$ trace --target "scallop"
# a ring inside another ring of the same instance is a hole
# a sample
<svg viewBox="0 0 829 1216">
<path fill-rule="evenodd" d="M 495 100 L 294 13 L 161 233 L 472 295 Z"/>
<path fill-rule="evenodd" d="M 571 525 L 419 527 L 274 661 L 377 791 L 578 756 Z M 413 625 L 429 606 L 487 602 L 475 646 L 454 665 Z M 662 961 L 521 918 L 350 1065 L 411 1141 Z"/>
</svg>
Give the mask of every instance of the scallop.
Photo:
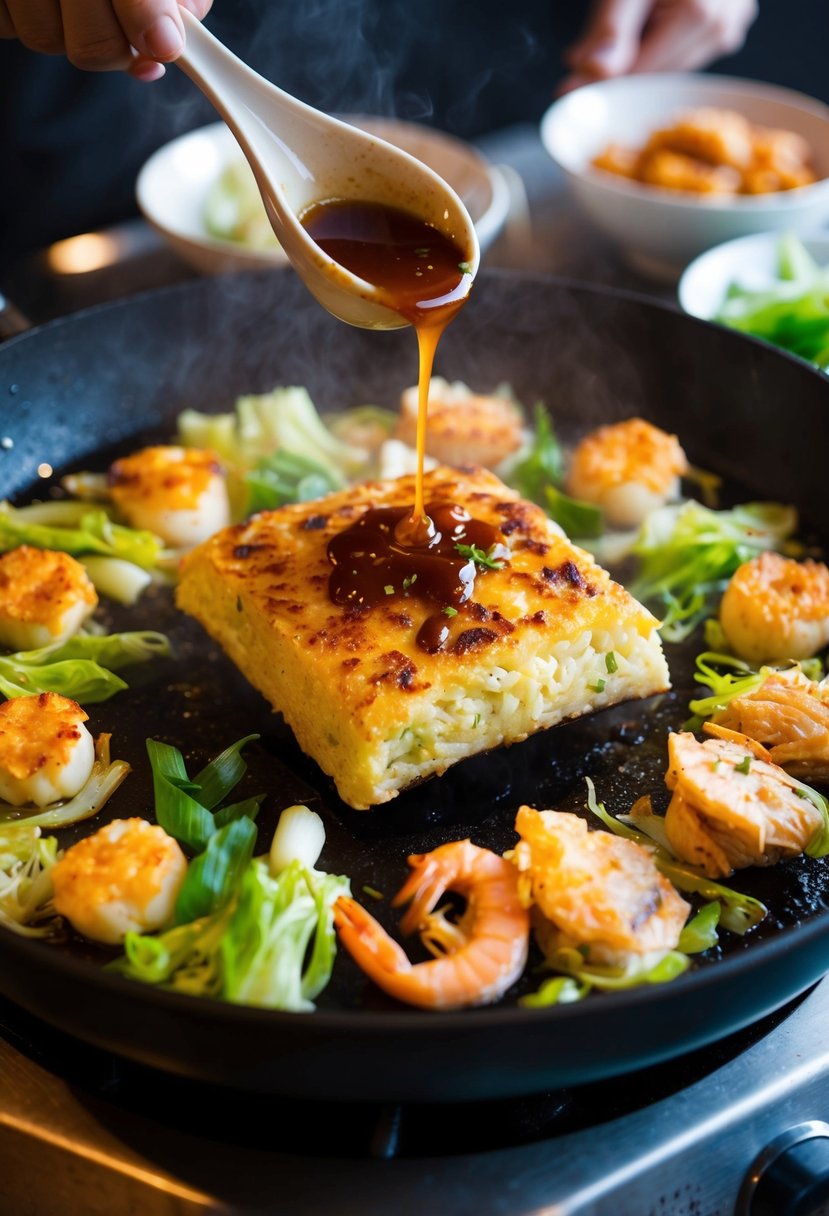
<svg viewBox="0 0 829 1216">
<path fill-rule="evenodd" d="M 522 413 L 515 403 L 506 397 L 473 393 L 463 382 L 448 382 L 440 377 L 432 377 L 429 387 L 428 416 L 426 447 L 428 454 L 441 463 L 452 466 L 479 465 L 492 469 L 515 452 L 523 442 Z M 412 448 L 416 447 L 418 414 L 418 390 L 416 386 L 404 391 L 401 398 L 401 411 L 396 430 L 396 437 Z"/>
<path fill-rule="evenodd" d="M 0 799 L 14 806 L 33 805 L 41 807 L 76 796 L 89 779 L 94 763 L 94 741 L 84 724 L 88 716 L 76 702 L 51 691 L 37 695 L 17 697 L 0 704 Z"/>
<path fill-rule="evenodd" d="M 66 640 L 78 631 L 97 606 L 98 595 L 83 565 L 70 554 L 23 545 L 0 556 L 0 645 L 14 651 L 35 649 Z"/>
<path fill-rule="evenodd" d="M 186 874 L 187 861 L 178 843 L 159 826 L 137 817 L 112 821 L 90 836 L 68 849 L 52 869 L 55 908 L 84 936 L 111 945 L 120 945 L 128 932 L 152 932 L 165 926 L 173 917 L 177 898 Z"/>
<path fill-rule="evenodd" d="M 676 436 L 668 433 L 640 418 L 631 419 L 601 427 L 587 436 L 573 451 L 567 478 L 567 492 L 574 497 L 601 507 L 610 525 L 621 528 L 637 527 L 648 513 L 679 496 L 680 478 L 688 469 L 687 460 Z"/>
<path fill-rule="evenodd" d="M 148 447 L 115 462 L 109 469 L 109 494 L 120 513 L 132 527 L 153 532 L 172 548 L 185 549 L 193 547 L 230 523 L 231 510 L 225 477 L 216 455 L 210 451 L 169 445 Z"/>
<path fill-rule="evenodd" d="M 739 656 L 753 663 L 806 659 L 818 653 L 829 643 L 829 568 L 823 563 L 808 559 L 800 562 L 768 550 L 742 564 L 732 576 L 720 604 L 720 623 L 730 645 Z"/>
</svg>

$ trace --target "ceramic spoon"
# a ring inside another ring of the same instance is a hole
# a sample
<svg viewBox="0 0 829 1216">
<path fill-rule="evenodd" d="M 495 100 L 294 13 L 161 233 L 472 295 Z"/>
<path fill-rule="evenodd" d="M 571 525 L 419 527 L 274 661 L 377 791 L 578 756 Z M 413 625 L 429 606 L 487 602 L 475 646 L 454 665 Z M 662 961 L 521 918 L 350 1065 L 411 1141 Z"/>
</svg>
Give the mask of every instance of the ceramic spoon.
<svg viewBox="0 0 829 1216">
<path fill-rule="evenodd" d="M 481 257 L 475 228 L 461 200 L 442 178 L 413 157 L 381 139 L 305 105 L 260 76 L 229 51 L 188 10 L 181 10 L 186 29 L 186 48 L 176 62 L 202 90 L 232 130 L 252 168 L 274 232 L 298 274 L 323 306 L 345 322 L 366 328 L 393 329 L 409 324 L 402 316 L 382 303 L 379 290 L 329 258 L 308 235 L 298 218 L 311 204 L 334 199 L 382 203 L 412 212 L 467 250 L 470 286 Z"/>
</svg>

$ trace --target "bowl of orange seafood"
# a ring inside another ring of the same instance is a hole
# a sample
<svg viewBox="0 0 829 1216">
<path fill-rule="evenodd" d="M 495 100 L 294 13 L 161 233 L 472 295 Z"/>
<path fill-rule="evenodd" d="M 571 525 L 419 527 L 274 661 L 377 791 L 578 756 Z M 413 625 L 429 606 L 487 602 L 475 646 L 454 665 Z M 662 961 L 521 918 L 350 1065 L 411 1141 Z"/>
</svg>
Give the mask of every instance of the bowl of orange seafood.
<svg viewBox="0 0 829 1216">
<path fill-rule="evenodd" d="M 627 261 L 644 273 L 664 279 L 674 279 L 691 259 L 716 244 L 760 231 L 805 231 L 817 229 L 829 216 L 829 106 L 791 90 L 743 79 L 691 73 L 664 73 L 602 81 L 580 88 L 555 102 L 542 119 L 541 136 L 548 153 L 565 174 L 575 199 L 593 224 L 616 244 Z"/>
</svg>

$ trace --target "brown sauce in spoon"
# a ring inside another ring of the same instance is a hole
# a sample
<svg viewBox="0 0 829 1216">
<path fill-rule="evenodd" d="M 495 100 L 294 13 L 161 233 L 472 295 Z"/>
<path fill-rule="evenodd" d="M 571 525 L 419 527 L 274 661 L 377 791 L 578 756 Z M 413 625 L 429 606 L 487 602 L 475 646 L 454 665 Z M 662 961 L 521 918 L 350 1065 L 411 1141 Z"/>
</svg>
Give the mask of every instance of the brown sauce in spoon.
<svg viewBox="0 0 829 1216">
<path fill-rule="evenodd" d="M 491 525 L 472 519 L 462 507 L 446 502 L 425 505 L 423 480 L 429 388 L 435 352 L 443 331 L 467 299 L 471 285 L 468 254 L 457 242 L 414 214 L 382 204 L 347 200 L 316 203 L 301 218 L 311 238 L 336 262 L 381 291 L 385 304 L 415 326 L 419 350 L 417 473 L 413 508 L 374 508 L 329 543 L 328 554 L 333 566 L 328 590 L 334 603 L 369 606 L 403 594 L 443 605 L 437 616 L 428 618 L 418 634 L 418 644 L 431 652 L 442 649 L 449 635 L 447 621 L 470 596 L 479 564 L 455 546 L 473 547 L 502 564 L 507 554 L 501 533 Z"/>
</svg>

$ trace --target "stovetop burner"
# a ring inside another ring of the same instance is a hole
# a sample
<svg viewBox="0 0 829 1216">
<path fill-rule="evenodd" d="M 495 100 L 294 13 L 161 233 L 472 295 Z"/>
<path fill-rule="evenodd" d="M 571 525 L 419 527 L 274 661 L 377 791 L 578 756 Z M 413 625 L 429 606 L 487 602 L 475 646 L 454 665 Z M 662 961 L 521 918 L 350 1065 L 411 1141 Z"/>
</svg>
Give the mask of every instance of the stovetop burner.
<svg viewBox="0 0 829 1216">
<path fill-rule="evenodd" d="M 0 1003 L 0 1172 L 5 1214 L 19 1198 L 20 1210 L 36 1216 L 108 1216 L 214 1212 L 228 1216 L 354 1214 L 474 1211 L 483 1216 L 732 1216 L 739 1187 L 750 1163 L 768 1142 L 795 1123 L 829 1117 L 828 985 L 822 983 L 810 994 L 737 1035 L 665 1064 L 612 1080 L 528 1098 L 445 1105 L 322 1104 L 236 1093 L 155 1072 L 73 1040 L 10 1005 Z"/>
</svg>

